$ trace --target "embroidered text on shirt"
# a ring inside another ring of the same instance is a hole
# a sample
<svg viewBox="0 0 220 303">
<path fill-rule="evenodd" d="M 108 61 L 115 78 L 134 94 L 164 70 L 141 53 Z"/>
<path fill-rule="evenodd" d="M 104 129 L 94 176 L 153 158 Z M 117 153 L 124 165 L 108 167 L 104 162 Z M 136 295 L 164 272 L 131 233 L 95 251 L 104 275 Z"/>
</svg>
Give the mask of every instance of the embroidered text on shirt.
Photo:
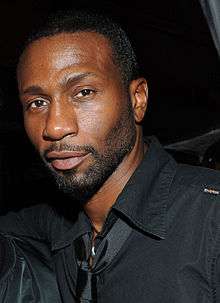
<svg viewBox="0 0 220 303">
<path fill-rule="evenodd" d="M 204 192 L 216 195 L 219 195 L 220 192 L 216 190 L 208 188 L 206 188 L 205 187 Z"/>
</svg>

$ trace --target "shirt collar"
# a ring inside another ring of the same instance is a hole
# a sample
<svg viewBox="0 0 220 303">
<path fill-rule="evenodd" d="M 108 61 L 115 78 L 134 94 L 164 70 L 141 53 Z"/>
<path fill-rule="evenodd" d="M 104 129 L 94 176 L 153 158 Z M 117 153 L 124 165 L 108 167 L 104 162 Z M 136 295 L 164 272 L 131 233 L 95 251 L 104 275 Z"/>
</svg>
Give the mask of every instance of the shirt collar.
<svg viewBox="0 0 220 303">
<path fill-rule="evenodd" d="M 126 186 L 118 198 L 113 208 L 125 216 L 139 229 L 149 234 L 149 233 L 162 239 L 164 239 L 166 235 L 166 228 L 167 204 L 170 187 L 176 170 L 176 162 L 170 155 L 165 152 L 155 137 L 148 138 L 149 146 L 144 158 L 141 163 L 128 182 Z"/>
<path fill-rule="evenodd" d="M 74 222 L 66 220 L 64 216 L 62 219 L 62 222 L 59 223 L 60 229 L 55 233 L 55 237 L 56 238 L 52 239 L 52 244 L 51 246 L 52 250 L 56 250 L 62 248 L 71 244 L 74 240 L 83 235 L 87 233 L 92 232 L 91 227 L 91 225 L 88 218 L 84 213 L 83 211 L 79 211 L 78 217 L 76 221 Z"/>
<path fill-rule="evenodd" d="M 112 208 L 115 211 L 125 217 L 137 228 L 148 234 L 151 234 L 162 239 L 164 239 L 166 235 L 166 224 L 167 202 L 170 188 L 176 169 L 176 162 L 169 154 L 165 152 L 158 141 L 155 137 L 148 137 L 147 142 L 149 147 L 142 161 L 128 182 Z M 68 232 L 60 233 L 63 236 L 52 242 L 52 249 L 58 249 L 70 244 L 78 237 L 88 232 L 91 232 L 91 227 L 88 218 L 80 211 L 78 219 L 74 224 L 71 221 L 71 228 L 66 227 Z M 66 223 L 61 227 L 65 229 Z"/>
</svg>

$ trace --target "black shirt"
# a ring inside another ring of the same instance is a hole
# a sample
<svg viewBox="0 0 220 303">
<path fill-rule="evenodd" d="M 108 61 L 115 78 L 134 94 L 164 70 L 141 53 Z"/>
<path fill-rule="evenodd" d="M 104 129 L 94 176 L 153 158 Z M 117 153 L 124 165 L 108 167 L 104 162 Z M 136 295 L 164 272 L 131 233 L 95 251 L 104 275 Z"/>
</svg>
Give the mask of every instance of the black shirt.
<svg viewBox="0 0 220 303">
<path fill-rule="evenodd" d="M 219 289 L 220 272 L 219 267 L 220 239 L 220 173 L 203 168 L 177 164 L 171 156 L 166 153 L 155 139 L 151 138 L 150 147 L 143 160 L 116 201 L 109 214 L 100 237 L 99 245 L 111 231 L 115 224 L 120 220 L 126 223 L 132 230 L 128 237 L 112 260 L 98 276 L 96 280 L 95 301 L 102 303 L 117 303 L 121 302 L 132 303 L 161 303 L 203 303 L 220 302 Z M 22 211 L 16 214 L 11 213 L 1 219 L 0 229 L 10 233 L 14 233 L 30 240 L 37 239 L 48 243 L 53 253 L 53 261 L 63 302 L 77 302 L 77 282 L 79 278 L 79 264 L 77 254 L 77 244 L 79 240 L 91 237 L 91 225 L 85 214 L 80 212 L 78 218 L 74 223 L 66 219 L 50 207 L 40 205 Z M 89 249 L 85 244 L 85 250 Z"/>
</svg>

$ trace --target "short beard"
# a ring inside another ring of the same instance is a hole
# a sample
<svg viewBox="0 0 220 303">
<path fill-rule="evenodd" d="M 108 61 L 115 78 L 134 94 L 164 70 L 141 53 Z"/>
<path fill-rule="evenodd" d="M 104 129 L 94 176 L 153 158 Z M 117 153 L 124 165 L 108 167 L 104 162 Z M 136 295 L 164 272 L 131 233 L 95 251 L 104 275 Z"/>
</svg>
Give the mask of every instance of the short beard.
<svg viewBox="0 0 220 303">
<path fill-rule="evenodd" d="M 135 145 L 136 137 L 136 130 L 132 107 L 130 106 L 123 112 L 113 128 L 110 130 L 105 142 L 105 150 L 101 153 L 97 152 L 91 145 L 76 146 L 70 145 L 60 145 L 52 144 L 49 150 L 45 151 L 45 156 L 48 151 L 56 150 L 75 151 L 84 151 L 90 153 L 93 157 L 93 163 L 82 176 L 76 176 L 76 168 L 59 174 L 55 171 L 49 169 L 52 174 L 59 189 L 73 198 L 77 202 L 83 205 L 101 188 L 106 181 L 114 172 L 123 160 L 131 151 Z M 48 166 L 44 155 L 43 159 L 45 164 Z"/>
</svg>

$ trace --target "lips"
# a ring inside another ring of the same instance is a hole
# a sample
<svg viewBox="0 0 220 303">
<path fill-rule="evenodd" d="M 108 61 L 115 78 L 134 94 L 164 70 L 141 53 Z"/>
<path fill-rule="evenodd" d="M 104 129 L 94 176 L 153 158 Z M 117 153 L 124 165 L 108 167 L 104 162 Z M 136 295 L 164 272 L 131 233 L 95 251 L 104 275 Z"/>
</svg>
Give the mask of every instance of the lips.
<svg viewBox="0 0 220 303">
<path fill-rule="evenodd" d="M 87 152 L 72 151 L 70 152 L 64 151 L 66 152 L 59 152 L 51 151 L 53 152 L 49 152 L 46 157 L 47 159 L 51 164 L 54 169 L 59 170 L 68 170 L 76 168 L 78 166 L 88 157 L 89 153 Z"/>
</svg>

